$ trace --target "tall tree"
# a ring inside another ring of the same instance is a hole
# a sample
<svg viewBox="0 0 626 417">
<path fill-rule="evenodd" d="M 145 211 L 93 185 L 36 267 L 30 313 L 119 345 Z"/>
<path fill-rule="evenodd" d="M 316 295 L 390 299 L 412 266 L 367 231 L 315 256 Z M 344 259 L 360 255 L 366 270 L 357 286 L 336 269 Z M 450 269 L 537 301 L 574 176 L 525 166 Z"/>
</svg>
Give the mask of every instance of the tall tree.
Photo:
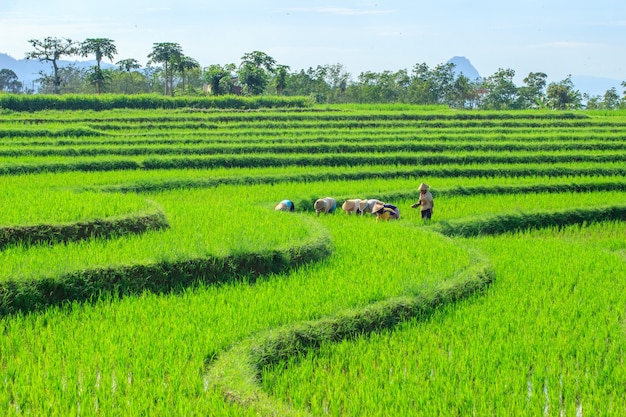
<svg viewBox="0 0 626 417">
<path fill-rule="evenodd" d="M 407 102 L 407 88 L 410 82 L 410 78 L 405 70 L 401 70 L 394 72 L 386 70 L 381 73 L 369 72 L 371 71 L 364 72 L 359 75 L 356 82 L 351 84 L 348 90 L 350 99 L 362 103 L 386 103 Z"/>
<path fill-rule="evenodd" d="M 287 77 L 290 67 L 286 65 L 277 65 L 275 72 L 275 80 L 276 92 L 278 96 L 283 95 L 285 89 L 287 85 Z"/>
<path fill-rule="evenodd" d="M 275 59 L 261 51 L 253 51 L 242 56 L 238 72 L 238 79 L 244 90 L 247 94 L 256 95 L 262 94 L 269 82 L 270 78 L 274 71 L 276 63 Z"/>
<path fill-rule="evenodd" d="M 177 59 L 183 55 L 182 48 L 178 43 L 166 42 L 162 43 L 153 43 L 153 51 L 147 56 L 150 60 L 149 63 L 163 63 L 165 72 L 164 76 L 165 80 L 165 95 L 174 95 L 173 82 L 173 72 L 171 69 L 172 65 Z"/>
<path fill-rule="evenodd" d="M 541 108 L 545 106 L 545 90 L 547 83 L 547 75 L 542 72 L 531 72 L 523 81 L 526 85 L 519 88 L 519 107 L 524 109 Z"/>
<path fill-rule="evenodd" d="M 64 56 L 69 56 L 77 54 L 79 49 L 76 43 L 70 39 L 64 38 L 46 37 L 44 40 L 32 39 L 28 41 L 35 50 L 26 54 L 26 59 L 37 59 L 41 62 L 48 62 L 52 63 L 54 72 L 53 77 L 53 90 L 55 94 L 59 94 L 60 90 L 61 80 L 59 73 L 58 61 Z"/>
<path fill-rule="evenodd" d="M 89 76 L 96 88 L 96 93 L 101 93 L 104 83 L 108 77 L 102 73 L 101 64 L 102 59 L 106 57 L 112 61 L 117 53 L 117 50 L 113 40 L 106 38 L 88 38 L 80 44 L 79 52 L 84 58 L 94 53 L 97 64 L 92 70 Z"/>
<path fill-rule="evenodd" d="M 198 61 L 190 57 L 184 55 L 180 55 L 174 60 L 173 65 L 173 70 L 179 71 L 181 73 L 182 83 L 182 93 L 185 94 L 185 74 L 190 71 L 195 69 L 199 69 L 200 65 Z"/>
<path fill-rule="evenodd" d="M 296 95 L 303 96 L 311 96 L 318 103 L 327 103 L 330 95 L 330 88 L 324 79 L 324 73 L 321 66 L 315 68 L 309 67 L 306 71 L 302 70 L 296 73 L 288 74 L 286 86 L 283 94 L 292 96 Z"/>
<path fill-rule="evenodd" d="M 223 66 L 217 64 L 213 64 L 206 68 L 203 75 L 204 81 L 209 86 L 209 93 L 213 95 L 221 95 L 234 93 L 234 88 L 233 75 L 236 69 L 235 64 L 227 64 Z"/>
<path fill-rule="evenodd" d="M 338 63 L 337 64 L 327 65 L 323 67 L 324 78 L 330 87 L 331 98 L 329 98 L 329 102 L 337 103 L 345 101 L 345 95 L 350 79 L 351 75 L 347 72 L 342 64 Z"/>
<path fill-rule="evenodd" d="M 89 90 L 87 71 L 72 63 L 66 66 L 60 67 L 57 75 L 59 82 L 58 86 L 56 83 L 55 76 L 41 71 L 39 80 L 40 86 L 38 92 L 44 94 L 58 93 L 59 94 L 72 94 L 87 93 Z"/>
<path fill-rule="evenodd" d="M 582 97 L 580 92 L 576 90 L 572 81 L 571 80 L 571 75 L 568 75 L 565 79 L 559 82 L 553 82 L 548 85 L 546 92 L 547 107 L 557 110 L 576 109 L 580 109 L 582 106 Z"/>
<path fill-rule="evenodd" d="M 127 72 L 130 80 L 130 89 L 125 89 L 127 93 L 131 92 L 135 92 L 134 80 L 132 71 L 141 68 L 141 66 L 136 59 L 129 58 L 121 60 L 116 63 L 120 71 Z"/>
<path fill-rule="evenodd" d="M 478 97 L 478 89 L 480 82 L 476 80 L 472 81 L 461 72 L 455 79 L 449 101 L 449 105 L 458 108 L 473 108 L 477 105 Z"/>
<path fill-rule="evenodd" d="M 620 108 L 620 98 L 615 87 L 613 87 L 606 91 L 603 97 L 603 108 L 612 110 Z"/>
<path fill-rule="evenodd" d="M 5 68 L 5 69 L 0 70 L 0 91 L 12 93 L 18 93 L 22 90 L 23 84 L 19 80 L 17 76 L 14 71 Z"/>
<path fill-rule="evenodd" d="M 411 74 L 411 83 L 409 87 L 410 102 L 417 104 L 433 104 L 437 102 L 437 98 L 434 94 L 434 90 L 432 87 L 432 71 L 426 63 L 418 63 L 413 66 Z"/>
<path fill-rule="evenodd" d="M 454 70 L 455 64 L 451 63 L 437 65 L 431 72 L 431 80 L 430 87 L 433 91 L 432 92 L 437 104 L 452 104 L 453 100 L 454 86 L 455 75 Z"/>
<path fill-rule="evenodd" d="M 86 57 L 90 54 L 94 54 L 97 63 L 97 67 L 101 69 L 101 62 L 103 58 L 107 58 L 112 61 L 117 53 L 117 50 L 113 40 L 106 38 L 88 38 L 80 44 L 80 48 L 79 49 L 81 56 Z"/>
<path fill-rule="evenodd" d="M 516 105 L 518 94 L 518 89 L 513 81 L 516 72 L 512 69 L 503 69 L 501 68 L 492 75 L 486 78 L 483 82 L 486 92 L 482 104 L 483 108 L 499 110 L 502 109 L 512 109 L 517 107 Z"/>
<path fill-rule="evenodd" d="M 419 104 L 438 104 L 457 105 L 460 99 L 460 92 L 462 88 L 468 87 L 472 84 L 469 79 L 457 82 L 457 78 L 454 71 L 455 64 L 451 63 L 441 64 L 432 69 L 425 63 L 419 63 L 413 66 L 411 76 L 411 82 L 408 89 L 411 102 Z"/>
</svg>

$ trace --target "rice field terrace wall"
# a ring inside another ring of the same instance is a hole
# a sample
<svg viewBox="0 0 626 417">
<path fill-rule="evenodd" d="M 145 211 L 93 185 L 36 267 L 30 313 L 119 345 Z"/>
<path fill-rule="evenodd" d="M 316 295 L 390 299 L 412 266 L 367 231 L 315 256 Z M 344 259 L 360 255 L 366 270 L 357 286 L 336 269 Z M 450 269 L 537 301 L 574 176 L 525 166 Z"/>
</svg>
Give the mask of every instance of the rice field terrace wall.
<svg viewBox="0 0 626 417">
<path fill-rule="evenodd" d="M 310 99 L 303 97 L 249 97 L 230 95 L 215 97 L 202 96 L 198 97 L 173 97 L 158 95 L 117 95 L 113 94 L 97 95 L 46 95 L 0 94 L 0 109 L 23 112 L 25 111 L 32 112 L 47 110 L 94 110 L 129 109 L 173 109 L 182 108 L 205 109 L 234 109 L 279 108 L 293 108 L 308 107 L 311 103 Z"/>
<path fill-rule="evenodd" d="M 441 107 L 385 106 L 310 107 L 308 103 L 156 103 L 154 98 L 107 97 L 94 110 L 84 97 L 27 99 L 0 94 L 0 408 L 2 415 L 115 416 L 175 415 L 194 416 L 310 416 L 469 415 L 620 416 L 626 414 L 626 325 L 626 112 L 458 112 Z M 370 215 L 347 215 L 340 207 L 346 199 L 376 199 L 398 206 L 401 219 L 387 222 Z M 414 204 L 421 182 L 429 184 L 435 200 L 433 220 L 424 222 Z M 334 214 L 315 215 L 314 200 L 329 196 L 338 202 Z M 284 198 L 295 202 L 295 212 L 275 211 L 274 206 Z"/>
</svg>

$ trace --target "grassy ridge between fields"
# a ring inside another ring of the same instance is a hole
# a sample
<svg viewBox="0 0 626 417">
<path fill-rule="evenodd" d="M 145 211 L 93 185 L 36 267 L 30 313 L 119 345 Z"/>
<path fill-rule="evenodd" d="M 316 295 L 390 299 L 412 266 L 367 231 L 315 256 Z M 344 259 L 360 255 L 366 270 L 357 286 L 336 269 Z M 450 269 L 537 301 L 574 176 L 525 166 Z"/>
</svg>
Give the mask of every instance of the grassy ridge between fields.
<svg viewBox="0 0 626 417">
<path fill-rule="evenodd" d="M 56 244 L 95 238 L 106 238 L 131 234 L 137 234 L 152 230 L 158 230 L 168 228 L 169 224 L 164 213 L 160 209 L 152 213 L 141 213 L 102 219 L 95 219 L 63 224 L 40 224 L 28 226 L 6 226 L 0 227 L 0 250 L 10 245 L 20 244 L 24 245 L 47 244 Z"/>
<path fill-rule="evenodd" d="M 299 245 L 256 252 L 233 253 L 225 256 L 208 256 L 199 258 L 112 267 L 105 267 L 73 272 L 62 276 L 38 277 L 27 280 L 10 280 L 0 283 L 0 316 L 22 312 L 38 311 L 53 306 L 75 301 L 84 302 L 98 299 L 103 293 L 118 296 L 136 295 L 146 291 L 157 293 L 176 292 L 188 287 L 199 284 L 217 285 L 238 280 L 242 281 L 253 282 L 261 276 L 273 273 L 280 273 L 307 263 L 321 260 L 332 253 L 333 247 L 327 232 L 320 228 L 312 228 L 310 237 Z"/>
<path fill-rule="evenodd" d="M 113 185 L 85 187 L 84 190 L 114 192 L 150 192 L 175 189 L 211 188 L 223 185 L 238 185 L 271 184 L 295 182 L 339 181 L 374 179 L 396 177 L 402 178 L 447 177 L 459 178 L 500 177 L 547 176 L 551 177 L 572 176 L 626 176 L 626 168 L 585 168 L 549 167 L 523 168 L 515 167 L 451 169 L 445 168 L 417 169 L 408 167 L 404 169 L 376 170 L 365 170 L 356 172 L 336 173 L 337 172 L 284 175 L 241 175 L 230 177 L 136 181 Z M 432 190 L 434 196 L 452 193 L 448 195 L 495 194 L 510 194 L 520 192 L 560 192 L 590 190 L 590 184 L 574 183 L 568 184 L 552 184 L 525 186 L 477 187 L 457 187 L 446 190 Z M 602 191 L 626 189 L 626 182 L 598 182 L 598 189 L 594 182 L 593 189 Z M 394 197 L 406 196 L 411 198 L 415 196 L 415 191 L 387 194 Z M 301 206 L 311 210 L 313 204 L 304 199 Z"/>
<path fill-rule="evenodd" d="M 608 221 L 626 221 L 626 205 L 616 205 L 601 207 L 592 207 L 581 209 L 573 209 L 554 211 L 507 213 L 473 219 L 467 219 L 456 221 L 440 221 L 432 227 L 443 234 L 449 236 L 472 237 L 483 235 L 494 235 L 531 229 L 552 228 L 561 228 L 572 225 L 582 225 Z"/>
<path fill-rule="evenodd" d="M 458 154 L 462 152 L 482 152 L 483 157 L 488 152 L 555 152 L 569 152 L 592 151 L 597 155 L 599 151 L 620 151 L 626 147 L 626 142 L 594 142 L 560 144 L 547 142 L 534 144 L 522 143 L 496 143 L 470 144 L 456 142 L 437 145 L 406 142 L 384 142 L 377 144 L 364 144 L 350 143 L 309 145 L 305 144 L 268 145 L 248 144 L 231 145 L 195 143 L 191 140 L 183 140 L 178 144 L 154 144 L 156 145 L 94 142 L 62 145 L 30 143 L 16 140 L 10 143 L 0 141 L 0 157 L 51 157 L 138 156 L 157 155 L 161 156 L 174 155 L 187 155 L 194 156 L 217 155 L 272 154 L 276 155 L 350 153 L 389 153 L 410 152 L 415 153 L 448 152 Z M 429 158 L 425 158 L 423 162 L 428 162 Z"/>
<path fill-rule="evenodd" d="M 138 159 L 132 158 L 85 159 L 76 161 L 74 157 L 65 157 L 55 161 L 41 162 L 34 160 L 18 163 L 0 163 L 0 175 L 17 175 L 46 172 L 137 170 L 208 169 L 231 168 L 260 168 L 310 166 L 315 167 L 344 167 L 363 166 L 365 171 L 368 166 L 379 164 L 412 166 L 417 165 L 433 165 L 427 168 L 414 169 L 411 175 L 422 176 L 428 175 L 441 177 L 515 175 L 571 175 L 566 172 L 560 172 L 544 165 L 560 163 L 614 163 L 623 162 L 626 158 L 619 154 L 591 155 L 573 156 L 570 154 L 552 155 L 500 156 L 495 152 L 491 155 L 478 157 L 474 156 L 448 157 L 424 157 L 408 154 L 382 155 L 336 155 L 294 156 L 278 157 L 270 155 L 239 155 L 189 158 L 181 157 L 167 157 Z M 626 169 L 616 168 L 607 168 L 595 175 L 624 175 Z M 517 165 L 518 168 L 501 169 L 506 164 Z M 498 165 L 498 168 L 490 168 L 489 165 L 477 168 L 478 164 Z M 537 164 L 526 168 L 519 168 L 521 164 Z"/>
<path fill-rule="evenodd" d="M 73 94 L 63 95 L 46 95 L 0 94 L 0 108 L 20 112 L 30 112 L 46 110 L 96 110 L 100 111 L 114 109 L 173 109 L 184 108 L 207 109 L 247 109 L 270 108 L 297 108 L 308 107 L 313 104 L 309 97 L 272 97 L 268 96 L 250 97 L 230 95 L 215 97 L 172 97 L 153 94 L 133 95 L 118 94 L 90 95 Z"/>
<path fill-rule="evenodd" d="M 487 261 L 478 257 L 471 266 L 461 271 L 438 287 L 415 295 L 393 298 L 358 309 L 345 311 L 335 316 L 313 321 L 299 323 L 279 329 L 275 329 L 244 341 L 210 363 L 208 374 L 209 382 L 228 400 L 253 409 L 258 415 L 303 416 L 310 415 L 306 411 L 294 409 L 276 399 L 269 396 L 261 390 L 259 382 L 263 369 L 314 351 L 325 343 L 334 343 L 388 329 L 392 329 L 397 325 L 410 319 L 425 320 L 438 309 L 445 305 L 454 303 L 486 289 L 495 277 Z"/>
</svg>

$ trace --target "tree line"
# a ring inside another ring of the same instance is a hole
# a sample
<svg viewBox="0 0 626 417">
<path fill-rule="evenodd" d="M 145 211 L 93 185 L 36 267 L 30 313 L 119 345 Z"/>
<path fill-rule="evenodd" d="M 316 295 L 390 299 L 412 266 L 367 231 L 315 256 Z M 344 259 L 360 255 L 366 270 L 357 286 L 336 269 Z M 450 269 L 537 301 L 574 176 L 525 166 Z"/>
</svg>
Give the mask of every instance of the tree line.
<svg viewBox="0 0 626 417">
<path fill-rule="evenodd" d="M 501 68 L 486 78 L 472 80 L 462 74 L 457 74 L 453 63 L 440 64 L 431 68 L 425 63 L 415 64 L 410 72 L 406 70 L 360 73 L 354 80 L 341 64 L 321 65 L 290 73 L 290 66 L 277 63 L 275 59 L 261 51 L 245 52 L 240 63 L 218 64 L 202 67 L 197 60 L 185 55 L 180 45 L 172 42 L 154 43 L 145 68 L 135 58 L 119 59 L 113 68 L 102 68 L 101 62 L 106 58 L 113 62 L 118 53 L 114 41 L 107 38 L 89 38 L 79 43 L 67 38 L 48 37 L 29 40 L 32 50 L 26 54 L 26 58 L 51 63 L 52 73 L 40 72 L 38 93 L 54 94 L 75 93 L 111 93 L 132 94 L 161 93 L 165 95 L 225 95 L 229 94 L 262 95 L 310 96 L 318 103 L 402 103 L 447 105 L 454 108 L 479 109 L 534 109 L 538 108 L 561 109 L 611 109 L 626 108 L 626 90 L 620 96 L 615 88 L 608 89 L 603 96 L 591 96 L 578 92 L 569 76 L 558 82 L 547 82 L 547 75 L 542 72 L 531 72 L 523 80 L 522 87 L 514 83 L 515 70 Z M 16 93 L 27 92 L 13 71 L 3 68 L 0 72 L 0 91 Z M 60 68 L 59 60 L 69 56 L 95 57 L 96 66 L 81 68 L 73 64 Z M 626 89 L 626 81 L 620 85 Z"/>
</svg>

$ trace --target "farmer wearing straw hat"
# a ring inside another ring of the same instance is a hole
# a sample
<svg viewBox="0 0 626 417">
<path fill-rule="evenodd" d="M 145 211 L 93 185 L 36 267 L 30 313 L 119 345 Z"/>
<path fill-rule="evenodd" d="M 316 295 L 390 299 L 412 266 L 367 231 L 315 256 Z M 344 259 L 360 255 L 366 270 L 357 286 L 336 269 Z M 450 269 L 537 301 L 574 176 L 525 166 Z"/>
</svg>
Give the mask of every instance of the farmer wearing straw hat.
<svg viewBox="0 0 626 417">
<path fill-rule="evenodd" d="M 387 220 L 385 221 L 394 220 L 399 220 L 400 216 L 399 209 L 394 205 L 380 202 L 382 203 L 376 203 L 372 209 L 372 214 L 376 215 L 376 221 L 383 220 Z"/>
<path fill-rule="evenodd" d="M 282 201 L 278 203 L 275 207 L 276 212 L 277 211 L 287 211 L 292 212 L 295 210 L 295 206 L 293 202 L 289 200 L 282 200 Z"/>
<path fill-rule="evenodd" d="M 316 200 L 314 204 L 314 208 L 318 217 L 320 213 L 331 214 L 335 211 L 337 204 L 335 199 L 331 197 L 327 197 L 320 199 Z"/>
<path fill-rule="evenodd" d="M 432 194 L 428 191 L 430 187 L 426 183 L 421 183 L 418 189 L 420 192 L 419 201 L 410 207 L 415 208 L 420 207 L 421 211 L 421 216 L 423 220 L 428 221 L 431 219 L 434 203 Z"/>
<path fill-rule="evenodd" d="M 348 215 L 352 214 L 356 214 L 359 210 L 359 205 L 361 201 L 360 199 L 348 199 L 343 203 L 342 208 Z"/>
<path fill-rule="evenodd" d="M 366 213 L 371 214 L 375 214 L 371 211 L 375 205 L 375 204 L 379 203 L 383 204 L 383 202 L 379 200 L 375 199 L 369 199 L 365 200 L 360 200 L 358 211 L 363 215 Z"/>
</svg>

